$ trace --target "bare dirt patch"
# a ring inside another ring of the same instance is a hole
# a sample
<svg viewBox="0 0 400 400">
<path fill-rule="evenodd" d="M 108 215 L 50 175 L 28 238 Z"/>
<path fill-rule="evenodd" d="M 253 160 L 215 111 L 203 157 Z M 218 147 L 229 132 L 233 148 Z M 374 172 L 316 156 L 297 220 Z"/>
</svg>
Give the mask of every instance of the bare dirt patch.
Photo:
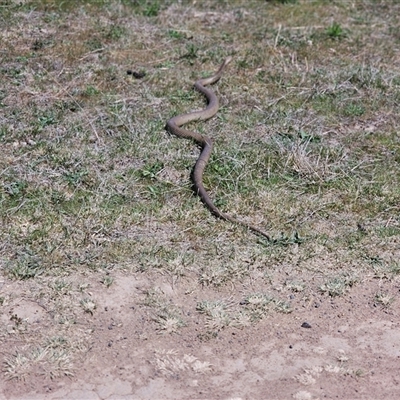
<svg viewBox="0 0 400 400">
<path fill-rule="evenodd" d="M 399 380 L 396 373 L 400 356 L 399 315 L 395 307 L 389 310 L 367 300 L 379 289 L 379 282 L 373 282 L 353 289 L 350 295 L 345 298 L 316 297 L 310 300 L 307 306 L 297 296 L 292 300 L 294 312 L 286 315 L 274 314 L 253 327 L 244 329 L 226 328 L 215 337 L 205 341 L 202 337 L 204 322 L 197 316 L 193 316 L 190 324 L 175 336 L 159 334 L 148 328 L 154 323 L 147 307 L 139 305 L 145 289 L 149 284 L 147 278 L 124 275 L 115 276 L 115 282 L 106 292 L 100 283 L 91 285 L 91 297 L 97 306 L 93 315 L 83 314 L 76 322 L 82 332 L 90 330 L 90 335 L 86 335 L 85 349 L 74 363 L 74 375 L 67 378 L 48 379 L 40 373 L 48 360 L 44 358 L 30 360 L 27 372 L 32 369 L 23 381 L 2 381 L 2 397 L 6 399 L 120 399 L 225 398 L 285 398 L 307 399 L 328 398 L 396 398 L 400 392 Z M 49 324 L 40 306 L 28 303 L 21 292 L 12 304 L 3 307 L 4 315 L 21 315 L 29 323 L 43 329 Z M 184 299 L 188 310 L 195 308 L 196 298 L 213 295 L 209 290 L 201 291 L 195 296 L 182 293 L 179 287 L 173 288 L 161 278 L 151 286 L 169 293 L 172 298 L 179 297 Z M 9 350 L 5 352 L 10 360 L 16 349 L 27 354 L 32 350 L 23 337 L 9 343 Z M 16 284 L 7 281 L 2 292 L 15 294 Z M 234 290 L 231 295 L 234 299 L 237 294 Z"/>
</svg>

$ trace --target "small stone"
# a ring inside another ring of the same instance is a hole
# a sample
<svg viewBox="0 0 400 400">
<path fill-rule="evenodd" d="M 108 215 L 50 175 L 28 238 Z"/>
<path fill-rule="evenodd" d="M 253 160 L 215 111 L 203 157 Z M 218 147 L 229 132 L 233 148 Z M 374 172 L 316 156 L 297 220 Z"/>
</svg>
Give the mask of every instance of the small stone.
<svg viewBox="0 0 400 400">
<path fill-rule="evenodd" d="M 307 322 L 303 322 L 301 326 L 303 328 L 309 328 L 307 329 L 311 328 L 311 325 Z"/>
</svg>

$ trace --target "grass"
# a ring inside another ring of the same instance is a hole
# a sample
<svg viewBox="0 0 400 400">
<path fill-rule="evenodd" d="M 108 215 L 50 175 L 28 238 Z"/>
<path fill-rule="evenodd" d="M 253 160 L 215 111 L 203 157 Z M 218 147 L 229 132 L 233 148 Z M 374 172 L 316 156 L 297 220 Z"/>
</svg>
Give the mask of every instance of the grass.
<svg viewBox="0 0 400 400">
<path fill-rule="evenodd" d="M 351 276 L 343 275 L 345 276 L 334 277 L 326 281 L 320 288 L 321 292 L 329 294 L 332 297 L 338 296 L 342 296 L 350 288 L 357 282 L 357 278 Z"/>
<path fill-rule="evenodd" d="M 375 304 L 377 305 L 381 305 L 381 306 L 386 308 L 390 306 L 393 302 L 396 299 L 387 293 L 380 293 L 382 292 L 375 294 Z"/>
<path fill-rule="evenodd" d="M 189 297 L 187 305 L 165 299 L 151 302 L 145 293 L 142 299 L 150 311 L 148 330 L 171 335 L 192 327 L 193 321 L 184 315 L 193 311 L 202 321 L 201 339 L 212 340 L 222 329 L 247 328 L 274 312 L 291 313 L 290 295 L 346 296 L 354 284 L 362 285 L 372 279 L 383 279 L 389 287 L 398 282 L 400 178 L 399 127 L 400 71 L 393 44 L 399 44 L 398 4 L 366 2 L 328 4 L 322 1 L 202 2 L 189 9 L 186 2 L 83 1 L 80 7 L 71 9 L 66 1 L 6 2 L 0 9 L 2 55 L 0 101 L 0 149 L 0 217 L 4 228 L 0 233 L 1 272 L 9 280 L 34 288 L 32 296 L 39 296 L 62 324 L 70 330 L 81 312 L 90 318 L 101 306 L 90 295 L 89 287 L 75 285 L 74 278 L 80 274 L 99 277 L 105 291 L 114 284 L 113 271 L 126 271 L 134 275 L 167 275 L 175 288 Z M 272 242 L 259 239 L 245 229 L 213 218 L 191 191 L 190 172 L 199 154 L 195 144 L 169 135 L 163 127 L 171 116 L 204 106 L 204 99 L 191 88 L 196 78 L 212 74 L 228 54 L 234 59 L 219 83 L 213 86 L 221 102 L 218 117 L 189 127 L 215 138 L 215 148 L 203 180 L 220 209 L 271 233 Z M 7 357 L 5 372 L 10 378 L 25 376 L 26 366 L 44 362 L 57 373 L 71 371 L 74 344 L 53 355 L 40 337 L 34 347 Z M 393 302 L 384 288 L 372 301 L 385 307 Z M 189 296 L 201 288 L 203 299 Z M 2 308 L 10 300 L 1 295 Z M 235 293 L 235 300 L 225 300 Z"/>
<path fill-rule="evenodd" d="M 23 380 L 25 379 L 27 375 L 34 373 L 46 376 L 53 379 L 63 376 L 73 376 L 72 368 L 72 364 L 67 352 L 62 350 L 57 349 L 58 345 L 50 345 L 47 347 L 32 348 L 22 352 L 17 352 L 6 358 L 4 364 L 5 364 L 4 368 L 5 376 L 10 379 Z"/>
</svg>

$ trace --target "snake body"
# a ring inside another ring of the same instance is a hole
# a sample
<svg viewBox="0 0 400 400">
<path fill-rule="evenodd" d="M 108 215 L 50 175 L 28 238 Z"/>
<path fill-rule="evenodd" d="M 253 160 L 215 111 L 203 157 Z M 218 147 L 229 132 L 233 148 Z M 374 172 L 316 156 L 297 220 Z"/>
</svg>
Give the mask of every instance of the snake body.
<svg viewBox="0 0 400 400">
<path fill-rule="evenodd" d="M 222 212 L 217 208 L 204 187 L 203 182 L 203 174 L 212 152 L 213 144 L 212 139 L 195 132 L 182 128 L 183 125 L 193 121 L 207 120 L 214 116 L 217 112 L 219 108 L 219 102 L 217 97 L 211 89 L 204 87 L 218 81 L 227 65 L 231 62 L 231 57 L 228 57 L 221 65 L 217 72 L 213 75 L 207 78 L 197 80 L 194 86 L 200 93 L 204 94 L 208 102 L 207 106 L 205 109 L 176 116 L 168 120 L 167 125 L 167 129 L 173 134 L 179 137 L 190 139 L 196 142 L 201 146 L 202 150 L 194 168 L 192 177 L 195 189 L 202 201 L 211 212 L 215 216 L 224 220 L 247 227 L 253 232 L 270 240 L 269 235 L 256 227 L 232 217 Z"/>
</svg>

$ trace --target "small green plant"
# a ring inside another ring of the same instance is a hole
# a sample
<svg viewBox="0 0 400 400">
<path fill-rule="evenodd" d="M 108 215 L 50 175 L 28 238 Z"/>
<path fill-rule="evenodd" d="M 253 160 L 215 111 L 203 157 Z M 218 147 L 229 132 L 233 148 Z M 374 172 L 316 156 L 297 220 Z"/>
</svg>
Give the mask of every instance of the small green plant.
<svg viewBox="0 0 400 400">
<path fill-rule="evenodd" d="M 242 58 L 244 59 L 239 59 L 237 62 L 238 67 L 242 69 L 246 69 L 249 68 L 250 65 L 246 58 Z"/>
<path fill-rule="evenodd" d="M 104 46 L 102 42 L 99 38 L 93 37 L 92 38 L 86 41 L 85 44 L 88 50 L 94 52 L 99 50 L 103 48 Z"/>
<path fill-rule="evenodd" d="M 244 306 L 252 321 L 256 322 L 264 318 L 269 312 L 273 310 L 277 312 L 286 313 L 290 313 L 291 311 L 290 305 L 286 302 L 264 293 L 252 293 L 245 298 L 240 304 Z"/>
<path fill-rule="evenodd" d="M 388 227 L 380 227 L 377 229 L 377 233 L 379 237 L 384 238 L 396 236 L 400 236 L 400 228 L 395 226 L 394 227 L 390 226 Z"/>
<path fill-rule="evenodd" d="M 394 297 L 387 293 L 381 292 L 380 292 L 375 295 L 374 301 L 376 305 L 380 305 L 386 308 L 390 306 L 393 302 L 394 301 Z"/>
<path fill-rule="evenodd" d="M 340 39 L 345 36 L 345 33 L 340 24 L 339 24 L 335 22 L 327 28 L 326 31 L 327 36 L 332 39 Z"/>
<path fill-rule="evenodd" d="M 169 30 L 168 32 L 168 36 L 174 39 L 183 39 L 185 38 L 185 34 L 183 32 L 174 30 Z"/>
<path fill-rule="evenodd" d="M 295 231 L 290 235 L 286 234 L 287 233 L 282 232 L 278 235 L 275 237 L 271 238 L 270 243 L 269 241 L 268 246 L 272 245 L 278 247 L 287 247 L 294 244 L 300 244 L 304 242 L 306 240 L 299 236 L 299 232 Z"/>
<path fill-rule="evenodd" d="M 211 267 L 207 266 L 207 267 L 202 268 L 199 278 L 199 282 L 203 285 L 212 285 L 216 287 L 219 287 L 233 281 L 233 280 L 242 278 L 248 274 L 248 271 L 245 265 L 238 263 L 230 263 L 226 265 L 219 265 L 217 264 Z"/>
<path fill-rule="evenodd" d="M 88 283 L 79 283 L 77 287 L 77 290 L 82 293 L 87 290 L 90 286 Z"/>
<path fill-rule="evenodd" d="M 68 171 L 64 173 L 64 178 L 66 182 L 70 185 L 75 187 L 79 186 L 79 185 L 88 174 L 88 173 L 86 169 L 82 169 L 80 170 L 68 172 L 70 171 Z"/>
<path fill-rule="evenodd" d="M 350 103 L 344 107 L 343 112 L 345 116 L 353 117 L 357 117 L 362 116 L 365 112 L 366 111 L 364 106 L 362 104 L 354 103 Z"/>
<path fill-rule="evenodd" d="M 19 280 L 24 280 L 36 277 L 36 276 L 42 274 L 43 270 L 40 264 L 40 261 L 38 257 L 27 254 L 23 254 L 18 257 L 16 261 L 9 263 L 7 270 L 8 274 L 13 278 Z"/>
<path fill-rule="evenodd" d="M 366 375 L 368 373 L 365 370 L 361 369 L 356 369 L 358 370 L 354 371 L 354 375 L 357 377 L 362 377 Z"/>
<path fill-rule="evenodd" d="M 80 301 L 81 308 L 82 307 L 84 311 L 84 312 L 88 313 L 92 315 L 96 308 L 97 307 L 95 302 L 91 299 L 89 298 L 85 298 Z"/>
<path fill-rule="evenodd" d="M 126 34 L 126 30 L 123 26 L 117 25 L 112 25 L 109 29 L 105 36 L 109 39 L 114 40 L 120 39 L 122 36 Z"/>
<path fill-rule="evenodd" d="M 290 282 L 286 282 L 286 287 L 294 292 L 298 292 L 298 293 L 302 292 L 305 288 L 305 283 L 300 281 L 288 281 Z"/>
<path fill-rule="evenodd" d="M 65 338 L 61 336 L 55 336 L 47 339 L 45 343 L 45 347 L 50 348 L 55 348 L 53 349 L 60 348 L 67 348 L 68 346 L 68 340 Z"/>
<path fill-rule="evenodd" d="M 260 308 L 264 309 L 268 308 L 269 304 L 273 301 L 273 297 L 270 296 L 262 293 L 254 293 L 249 295 L 243 300 L 241 304 L 243 304 L 249 307 L 256 308 L 260 309 Z"/>
<path fill-rule="evenodd" d="M 345 294 L 349 288 L 353 286 L 358 281 L 357 278 L 347 275 L 343 275 L 338 277 L 334 277 L 330 279 L 324 284 L 320 288 L 321 292 L 326 293 L 332 297 L 341 296 Z"/>
<path fill-rule="evenodd" d="M 56 281 L 49 285 L 51 289 L 53 289 L 57 294 L 61 295 L 65 295 L 67 294 L 71 291 L 72 287 L 71 283 L 68 282 L 62 279 L 57 279 Z"/>
<path fill-rule="evenodd" d="M 184 321 L 181 316 L 181 312 L 178 307 L 176 307 L 172 304 L 166 300 L 162 293 L 157 289 L 155 290 L 151 289 L 146 291 L 145 292 L 145 298 L 143 302 L 144 305 L 153 309 L 153 320 L 157 325 L 156 329 L 158 333 L 175 333 L 182 327 L 186 325 Z"/>
<path fill-rule="evenodd" d="M 108 275 L 104 276 L 101 280 L 101 283 L 107 287 L 108 288 L 113 284 L 114 280 L 114 278 Z"/>
<path fill-rule="evenodd" d="M 230 325 L 232 318 L 229 312 L 229 305 L 222 301 L 216 300 L 218 301 L 202 301 L 197 304 L 196 309 L 199 313 L 206 315 L 206 322 L 205 326 L 209 332 L 214 332 L 215 334 L 224 328 Z"/>
<path fill-rule="evenodd" d="M 163 163 L 161 162 L 156 162 L 144 166 L 139 172 L 140 172 L 141 176 L 145 178 L 156 179 L 158 174 L 159 174 L 164 167 Z"/>
<path fill-rule="evenodd" d="M 28 184 L 26 181 L 12 181 L 14 182 L 5 183 L 3 187 L 4 191 L 8 194 L 13 197 L 19 197 L 25 194 Z"/>
<path fill-rule="evenodd" d="M 378 258 L 373 258 L 367 261 L 372 265 L 372 267 L 375 277 L 378 278 L 382 279 L 383 278 L 391 280 L 400 275 L 400 263 L 395 262 L 389 263 L 386 262 Z"/>
<path fill-rule="evenodd" d="M 280 299 L 274 299 L 274 310 L 277 312 L 287 314 L 292 312 L 292 310 L 291 305 L 287 302 Z"/>
<path fill-rule="evenodd" d="M 159 12 L 161 7 L 159 1 L 155 0 L 139 0 L 135 2 L 133 2 L 138 4 L 140 11 L 143 16 L 149 17 L 153 17 L 157 16 Z"/>
<path fill-rule="evenodd" d="M 7 357 L 4 362 L 4 374 L 9 379 L 14 379 L 18 381 L 22 381 L 28 376 L 32 374 L 39 369 L 47 378 L 52 379 L 63 376 L 73 376 L 73 366 L 69 354 L 65 350 L 56 348 L 39 346 L 37 347 L 32 347 L 23 351 L 17 351 L 13 354 Z"/>
<path fill-rule="evenodd" d="M 182 58 L 186 58 L 190 60 L 192 60 L 198 57 L 198 55 L 199 47 L 196 45 L 191 43 L 186 46 L 186 52 L 183 56 L 182 54 Z"/>
<path fill-rule="evenodd" d="M 183 327 L 186 325 L 185 323 L 177 312 L 177 311 L 167 307 L 157 311 L 156 315 L 153 319 L 158 325 L 157 329 L 158 333 L 168 333 L 170 334 L 178 332 L 179 328 Z"/>
<path fill-rule="evenodd" d="M 99 94 L 99 90 L 95 87 L 91 85 L 87 85 L 83 93 L 84 96 L 87 97 L 92 97 L 98 94 Z"/>
</svg>

